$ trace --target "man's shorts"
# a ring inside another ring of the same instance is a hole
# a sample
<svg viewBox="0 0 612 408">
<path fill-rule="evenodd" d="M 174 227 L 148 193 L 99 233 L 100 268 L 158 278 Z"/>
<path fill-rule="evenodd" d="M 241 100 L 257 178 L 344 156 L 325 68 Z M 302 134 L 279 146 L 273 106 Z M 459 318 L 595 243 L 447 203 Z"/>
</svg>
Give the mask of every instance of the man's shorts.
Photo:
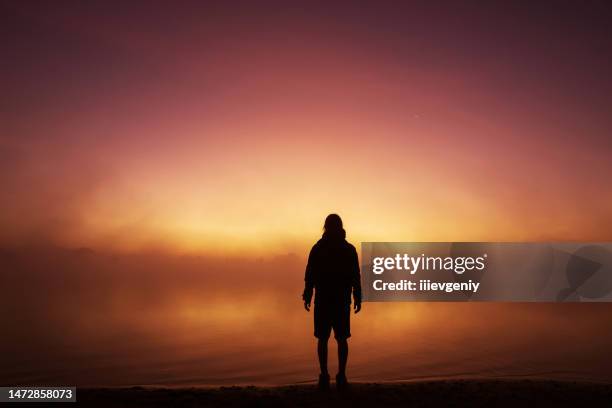
<svg viewBox="0 0 612 408">
<path fill-rule="evenodd" d="M 350 328 L 350 304 L 346 305 L 323 305 L 315 304 L 314 313 L 314 336 L 319 339 L 327 339 L 330 335 L 333 327 L 334 333 L 334 337 L 339 340 L 343 340 L 351 337 Z"/>
</svg>

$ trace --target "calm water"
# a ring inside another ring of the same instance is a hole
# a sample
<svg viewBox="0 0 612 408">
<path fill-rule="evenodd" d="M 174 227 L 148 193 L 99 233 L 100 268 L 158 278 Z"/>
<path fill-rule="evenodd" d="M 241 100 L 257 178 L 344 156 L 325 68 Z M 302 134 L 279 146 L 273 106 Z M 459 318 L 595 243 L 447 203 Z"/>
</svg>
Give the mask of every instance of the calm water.
<svg viewBox="0 0 612 408">
<path fill-rule="evenodd" d="M 2 252 L 2 309 L 3 335 L 1 341 L 0 384 L 134 385 L 139 384 L 181 385 L 280 384 L 312 382 L 317 374 L 315 340 L 312 335 L 312 313 L 305 313 L 300 302 L 303 260 L 292 255 L 269 260 L 213 259 L 154 255 L 114 256 L 83 250 L 33 249 Z M 353 318 L 348 373 L 354 381 L 386 381 L 460 377 L 534 377 L 612 381 L 612 353 L 609 347 L 612 336 L 612 307 L 605 304 L 554 304 L 366 303 L 361 313 Z M 331 342 L 330 365 L 335 369 L 335 352 Z"/>
</svg>

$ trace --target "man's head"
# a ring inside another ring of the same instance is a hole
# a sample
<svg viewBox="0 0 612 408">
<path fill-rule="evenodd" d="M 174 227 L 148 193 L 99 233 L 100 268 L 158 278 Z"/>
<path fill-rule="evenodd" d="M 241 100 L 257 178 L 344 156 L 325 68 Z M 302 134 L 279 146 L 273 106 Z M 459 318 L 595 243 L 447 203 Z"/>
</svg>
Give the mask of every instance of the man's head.
<svg viewBox="0 0 612 408">
<path fill-rule="evenodd" d="M 342 220 L 339 215 L 335 214 L 329 214 L 326 218 L 325 220 L 324 227 L 325 232 L 333 233 L 334 232 L 338 232 L 343 230 L 343 225 Z"/>
</svg>

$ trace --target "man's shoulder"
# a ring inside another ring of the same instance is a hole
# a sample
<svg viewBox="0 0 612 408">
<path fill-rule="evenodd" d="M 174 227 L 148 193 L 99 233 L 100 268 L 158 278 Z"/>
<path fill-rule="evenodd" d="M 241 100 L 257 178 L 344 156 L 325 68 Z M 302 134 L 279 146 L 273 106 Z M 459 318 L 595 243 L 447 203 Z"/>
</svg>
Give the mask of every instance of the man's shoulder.
<svg viewBox="0 0 612 408">
<path fill-rule="evenodd" d="M 321 247 L 323 245 L 323 241 L 324 240 L 320 239 L 312 246 L 311 250 L 311 254 L 313 252 L 317 252 Z"/>
<path fill-rule="evenodd" d="M 328 247 L 331 245 L 336 248 L 338 248 L 337 243 L 333 245 L 325 241 L 322 237 L 314 244 L 311 250 L 311 252 L 315 252 L 322 248 Z M 348 251 L 352 252 L 356 252 L 356 249 L 354 245 L 353 245 L 349 242 L 345 240 L 341 242 L 341 247 L 343 247 Z"/>
<path fill-rule="evenodd" d="M 350 243 L 351 242 L 345 241 L 346 248 L 350 250 L 351 251 L 357 252 L 356 251 L 356 250 L 355 246 Z"/>
</svg>

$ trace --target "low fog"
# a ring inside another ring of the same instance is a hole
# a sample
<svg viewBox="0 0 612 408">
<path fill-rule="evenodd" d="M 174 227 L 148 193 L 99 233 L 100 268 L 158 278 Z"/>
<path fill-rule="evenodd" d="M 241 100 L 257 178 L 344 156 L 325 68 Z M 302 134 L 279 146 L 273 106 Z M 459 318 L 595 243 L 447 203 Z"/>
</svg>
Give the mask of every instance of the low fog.
<svg viewBox="0 0 612 408">
<path fill-rule="evenodd" d="M 6 384 L 132 385 L 137 384 L 193 385 L 294 383 L 313 379 L 316 371 L 311 315 L 303 311 L 300 298 L 305 257 L 292 255 L 255 259 L 224 257 L 181 256 L 158 253 L 120 254 L 89 249 L 66 249 L 51 245 L 2 250 L 0 255 L 2 296 L 0 311 L 3 329 L 0 345 L 2 356 L 0 382 Z M 444 377 L 545 377 L 610 381 L 612 358 L 608 345 L 611 340 L 612 306 L 605 304 L 413 303 L 365 303 L 363 311 L 352 319 L 351 376 L 357 380 L 407 380 Z"/>
</svg>

